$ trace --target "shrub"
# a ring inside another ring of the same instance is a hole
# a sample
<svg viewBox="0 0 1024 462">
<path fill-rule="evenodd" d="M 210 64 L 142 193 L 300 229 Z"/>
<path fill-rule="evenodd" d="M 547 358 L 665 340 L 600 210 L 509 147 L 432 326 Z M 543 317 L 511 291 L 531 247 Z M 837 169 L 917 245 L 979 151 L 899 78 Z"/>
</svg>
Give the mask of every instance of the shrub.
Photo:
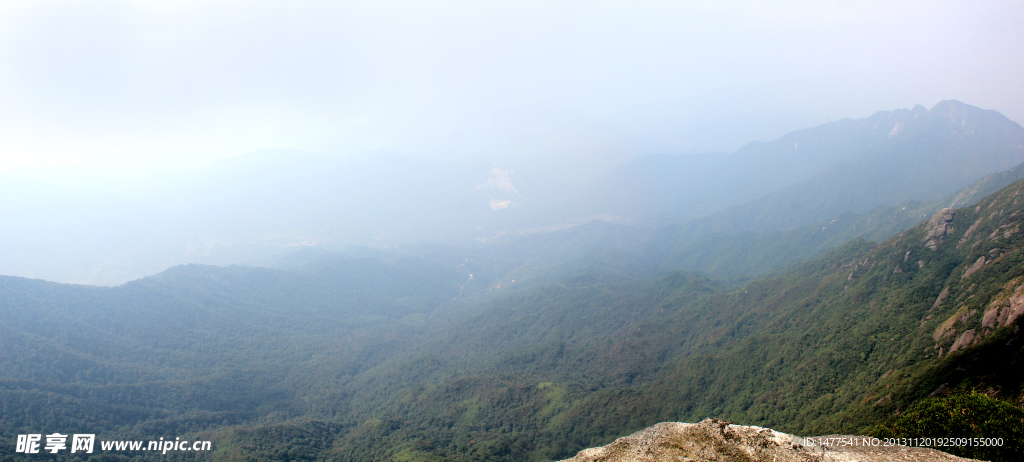
<svg viewBox="0 0 1024 462">
<path fill-rule="evenodd" d="M 874 432 L 878 438 L 919 438 L 932 439 L 930 447 L 959 456 L 997 461 L 1016 461 L 1024 451 L 1024 411 L 1010 403 L 973 391 L 944 397 L 930 398 L 919 401 L 902 414 L 877 427 Z M 997 438 L 1001 438 L 1001 445 L 984 445 Z M 955 438 L 959 440 L 938 442 L 933 439 Z"/>
</svg>

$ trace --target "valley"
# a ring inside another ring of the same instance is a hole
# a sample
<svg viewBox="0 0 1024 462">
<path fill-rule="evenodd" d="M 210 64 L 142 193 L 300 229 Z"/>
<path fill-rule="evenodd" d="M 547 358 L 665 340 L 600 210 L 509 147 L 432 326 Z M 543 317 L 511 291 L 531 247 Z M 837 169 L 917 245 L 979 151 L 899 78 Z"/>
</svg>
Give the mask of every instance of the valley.
<svg viewBox="0 0 1024 462">
<path fill-rule="evenodd" d="M 276 177 L 266 154 L 258 177 L 305 184 L 311 199 L 300 209 L 270 198 L 230 221 L 202 222 L 219 236 L 239 236 L 254 229 L 278 234 L 365 212 L 381 226 L 358 237 L 364 242 L 381 229 L 396 229 L 392 246 L 307 245 L 258 253 L 259 265 L 180 264 L 112 287 L 80 285 L 0 275 L 0 439 L 34 431 L 91 432 L 108 439 L 148 439 L 170 435 L 214 442 L 209 454 L 168 454 L 167 460 L 557 461 L 660 422 L 698 422 L 710 417 L 800 435 L 867 434 L 904 429 L 892 421 L 926 398 L 978 393 L 1019 408 L 1024 398 L 1018 319 L 1024 309 L 1024 129 L 998 114 L 947 100 L 933 107 L 881 112 L 866 119 L 838 121 L 742 148 L 719 163 L 700 164 L 664 157 L 641 158 L 589 186 L 580 196 L 533 205 L 510 171 L 493 167 L 491 180 L 472 183 L 465 174 L 442 201 L 405 194 L 395 184 L 450 178 L 451 170 L 398 158 L 365 161 L 363 169 L 402 167 L 394 185 L 367 185 L 366 195 L 396 198 L 396 208 L 377 213 L 337 198 L 347 196 L 330 171 L 357 178 L 367 170 L 324 169 L 320 159 Z M 578 219 L 594 212 L 616 217 L 547 232 L 514 232 Z M 210 194 L 201 216 L 225 214 L 237 194 Z M 405 242 L 396 234 L 452 230 L 461 237 Z M 1020 428 L 1008 427 L 1002 461 L 1021 450 Z M 609 200 L 613 183 L 645 186 Z M 128 460 L 139 455 L 107 453 L 102 460 Z M 196 217 L 183 207 L 168 222 Z M 452 200 L 476 209 L 464 215 Z M 1 460 L 23 460 L 4 452 Z"/>
</svg>

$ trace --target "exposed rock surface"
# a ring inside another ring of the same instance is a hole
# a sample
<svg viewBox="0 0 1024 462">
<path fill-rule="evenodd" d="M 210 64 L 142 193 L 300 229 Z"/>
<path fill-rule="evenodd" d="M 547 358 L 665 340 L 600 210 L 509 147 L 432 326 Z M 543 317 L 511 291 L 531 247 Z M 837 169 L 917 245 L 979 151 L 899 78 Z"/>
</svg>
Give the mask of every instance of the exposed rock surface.
<svg viewBox="0 0 1024 462">
<path fill-rule="evenodd" d="M 927 462 L 972 461 L 932 449 L 900 446 L 873 446 L 869 444 L 849 444 L 863 442 L 865 437 L 842 436 L 803 438 L 760 427 L 734 425 L 714 419 L 707 419 L 696 424 L 671 422 L 661 423 L 616 440 L 607 446 L 586 449 L 564 462 L 609 462 L 716 461 L 784 462 L 809 461 L 859 462 L 920 461 Z M 829 442 L 830 437 L 831 445 L 817 444 Z"/>
<path fill-rule="evenodd" d="M 949 295 L 949 286 L 945 286 L 941 291 L 932 307 L 933 309 L 939 307 L 942 303 Z"/>
<path fill-rule="evenodd" d="M 976 272 L 982 268 L 986 263 L 986 256 L 981 256 L 973 265 L 966 270 L 961 279 L 964 279 L 969 277 Z"/>
<path fill-rule="evenodd" d="M 975 340 L 975 329 L 969 329 L 961 334 L 961 335 L 954 343 L 951 347 L 949 352 L 952 353 L 960 349 L 962 349 L 972 345 Z"/>
<path fill-rule="evenodd" d="M 944 208 L 935 214 L 928 222 L 928 231 L 924 238 L 925 247 L 934 250 L 942 243 L 945 237 L 951 230 L 950 225 L 955 215 L 955 210 L 951 208 Z"/>
<path fill-rule="evenodd" d="M 997 295 L 987 308 L 983 316 L 982 327 L 997 328 L 1002 326 L 1011 324 L 1024 313 L 1024 280 L 1017 278 L 1008 283 L 1001 293 Z"/>
</svg>

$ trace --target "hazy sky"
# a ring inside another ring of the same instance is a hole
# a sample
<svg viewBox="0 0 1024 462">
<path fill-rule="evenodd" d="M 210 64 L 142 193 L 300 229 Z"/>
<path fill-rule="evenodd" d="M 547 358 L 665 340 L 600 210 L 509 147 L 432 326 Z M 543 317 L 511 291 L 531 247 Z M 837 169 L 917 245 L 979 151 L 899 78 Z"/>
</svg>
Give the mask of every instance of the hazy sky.
<svg viewBox="0 0 1024 462">
<path fill-rule="evenodd" d="M 388 148 L 419 157 L 453 159 L 600 153 L 684 152 L 707 149 L 734 149 L 754 136 L 774 135 L 815 122 L 952 99 L 999 111 L 1020 123 L 1024 117 L 1024 2 L 909 1 L 801 2 L 487 1 L 233 2 L 231 1 L 5 1 L 0 7 L 0 171 L 24 166 L 186 166 L 266 148 L 291 148 L 336 153 Z M 762 128 L 729 128 L 746 122 Z"/>
</svg>

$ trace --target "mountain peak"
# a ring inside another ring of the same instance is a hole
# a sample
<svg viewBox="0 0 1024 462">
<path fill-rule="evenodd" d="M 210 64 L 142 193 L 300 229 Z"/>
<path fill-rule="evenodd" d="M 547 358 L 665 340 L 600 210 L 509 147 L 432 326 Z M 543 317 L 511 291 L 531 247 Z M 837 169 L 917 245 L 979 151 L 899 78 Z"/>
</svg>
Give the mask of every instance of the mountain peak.
<svg viewBox="0 0 1024 462">
<path fill-rule="evenodd" d="M 1019 129 L 1020 126 L 997 111 L 979 108 L 956 100 L 943 100 L 938 103 L 928 111 L 928 115 L 943 117 L 947 118 L 951 125 L 975 125 L 983 122 L 992 123 L 999 125 L 1010 124 Z"/>
<path fill-rule="evenodd" d="M 939 113 L 957 110 L 976 110 L 980 111 L 981 109 L 967 104 L 957 100 L 942 100 L 931 109 L 932 112 L 939 112 Z"/>
</svg>

